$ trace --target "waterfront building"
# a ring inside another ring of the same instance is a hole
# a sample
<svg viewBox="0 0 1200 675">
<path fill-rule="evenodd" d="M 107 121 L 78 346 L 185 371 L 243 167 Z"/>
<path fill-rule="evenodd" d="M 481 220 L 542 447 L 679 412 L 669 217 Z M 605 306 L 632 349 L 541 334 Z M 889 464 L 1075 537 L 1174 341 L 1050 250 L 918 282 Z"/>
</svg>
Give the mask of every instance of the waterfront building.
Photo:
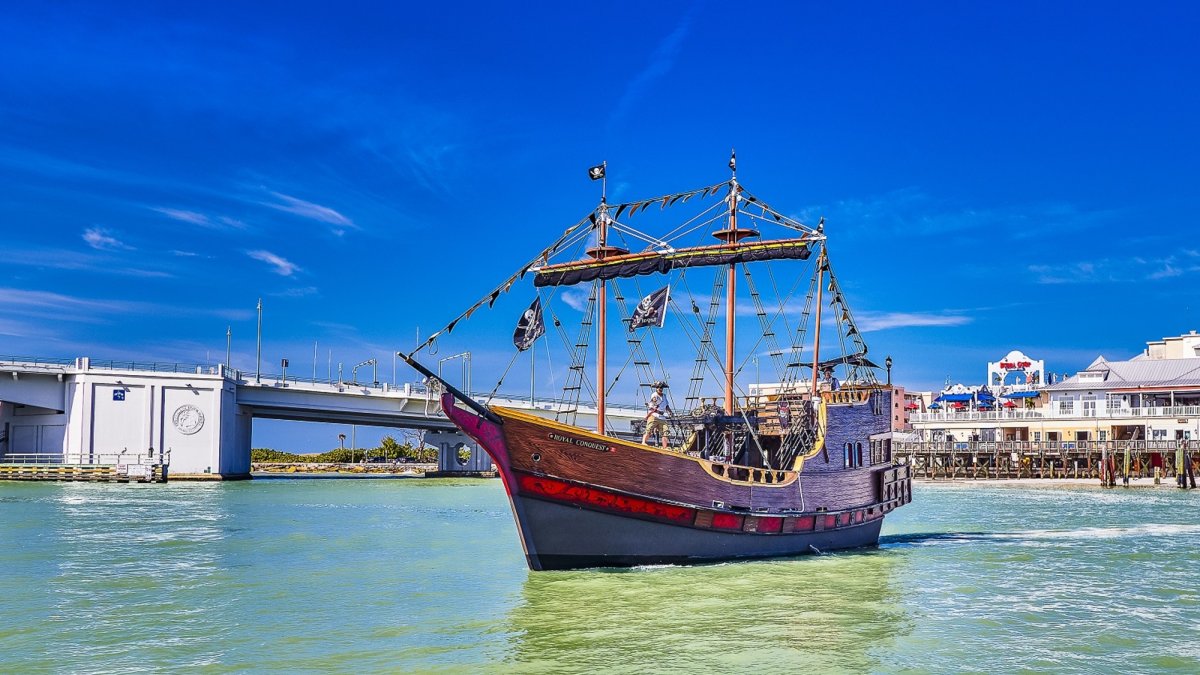
<svg viewBox="0 0 1200 675">
<path fill-rule="evenodd" d="M 1028 467 L 1044 467 L 1089 475 L 1097 473 L 1100 460 L 1109 453 L 1120 453 L 1133 474 L 1148 474 L 1151 469 L 1167 471 L 1184 462 L 1183 453 L 1195 449 L 1189 441 L 1200 440 L 1200 335 L 1195 332 L 1148 342 L 1145 351 L 1127 360 L 1112 360 L 1100 355 L 1084 369 L 1058 380 L 1045 374 L 1044 364 L 1015 351 L 999 361 L 988 364 L 988 384 L 973 386 L 956 385 L 932 396 L 931 403 L 911 413 L 913 436 L 903 450 L 914 456 L 925 454 L 926 465 L 977 467 L 998 475 Z"/>
</svg>

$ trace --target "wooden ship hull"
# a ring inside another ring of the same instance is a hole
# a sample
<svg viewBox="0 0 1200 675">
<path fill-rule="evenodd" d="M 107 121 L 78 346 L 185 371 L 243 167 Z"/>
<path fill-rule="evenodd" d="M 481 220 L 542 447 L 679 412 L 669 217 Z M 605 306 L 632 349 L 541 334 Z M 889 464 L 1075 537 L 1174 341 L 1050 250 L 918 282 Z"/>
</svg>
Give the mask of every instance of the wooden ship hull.
<svg viewBox="0 0 1200 675">
<path fill-rule="evenodd" d="M 884 514 L 912 500 L 908 468 L 890 463 L 890 441 L 869 438 L 887 431 L 890 391 L 876 390 L 856 405 L 826 402 L 828 427 L 824 446 L 811 457 L 803 471 L 755 468 L 651 447 L 540 418 L 520 411 L 493 407 L 493 420 L 455 406 L 453 394 L 443 395 L 442 404 L 447 416 L 492 457 L 508 495 L 529 566 L 535 570 L 707 563 L 730 560 L 790 556 L 877 545 Z"/>
</svg>

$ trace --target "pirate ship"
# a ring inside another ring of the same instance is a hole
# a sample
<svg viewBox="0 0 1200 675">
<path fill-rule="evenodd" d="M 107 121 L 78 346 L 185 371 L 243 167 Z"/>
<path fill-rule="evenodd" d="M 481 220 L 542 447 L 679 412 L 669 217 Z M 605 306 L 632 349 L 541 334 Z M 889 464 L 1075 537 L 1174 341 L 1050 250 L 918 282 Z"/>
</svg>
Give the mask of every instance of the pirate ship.
<svg viewBox="0 0 1200 675">
<path fill-rule="evenodd" d="M 474 398 L 441 380 L 443 413 L 490 455 L 506 489 L 529 566 L 534 570 L 695 563 L 804 554 L 876 545 L 885 514 L 911 500 L 910 472 L 891 458 L 892 388 L 880 381 L 831 265 L 823 221 L 811 227 L 758 199 L 738 181 L 734 156 L 728 181 L 684 192 L 609 205 L 606 194 L 606 164 L 588 170 L 602 185 L 600 204 L 538 255 L 404 358 L 432 381 L 440 379 L 417 358 L 484 305 L 490 307 L 530 278 L 536 297 L 520 317 L 513 338 L 515 352 L 493 396 L 521 354 L 529 351 L 531 379 L 536 348 L 551 325 L 563 345 L 557 352 L 569 364 L 548 374 L 559 386 L 554 419 L 491 404 L 491 396 Z M 665 421 L 667 445 L 641 443 L 644 421 L 619 430 L 607 424 L 606 407 L 614 397 L 644 399 L 652 382 L 677 385 L 672 415 Z M 642 281 L 665 281 L 664 287 L 643 295 Z M 594 429 L 578 424 L 584 411 L 594 412 Z M 683 369 L 677 368 L 685 350 L 695 355 Z M 580 327 L 573 336 L 566 327 L 574 317 Z M 768 385 L 760 377 L 763 362 L 770 373 Z M 626 355 L 613 358 L 621 341 Z"/>
</svg>

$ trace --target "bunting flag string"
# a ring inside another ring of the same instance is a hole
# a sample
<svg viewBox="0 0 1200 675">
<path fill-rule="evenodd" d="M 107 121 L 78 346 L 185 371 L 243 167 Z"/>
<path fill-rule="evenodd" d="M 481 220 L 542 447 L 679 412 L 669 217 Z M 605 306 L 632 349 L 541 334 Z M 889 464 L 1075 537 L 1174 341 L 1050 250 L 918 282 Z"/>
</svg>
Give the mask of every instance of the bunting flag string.
<svg viewBox="0 0 1200 675">
<path fill-rule="evenodd" d="M 539 253 L 518 271 L 454 319 L 442 329 L 435 332 L 408 354 L 409 359 L 431 346 L 443 333 L 450 334 L 459 321 L 467 318 L 479 308 L 485 304 L 491 307 L 502 293 L 507 292 L 517 280 L 521 278 L 532 268 L 547 261 L 568 239 L 582 228 L 594 222 L 594 212 L 567 229 L 554 243 Z"/>
</svg>

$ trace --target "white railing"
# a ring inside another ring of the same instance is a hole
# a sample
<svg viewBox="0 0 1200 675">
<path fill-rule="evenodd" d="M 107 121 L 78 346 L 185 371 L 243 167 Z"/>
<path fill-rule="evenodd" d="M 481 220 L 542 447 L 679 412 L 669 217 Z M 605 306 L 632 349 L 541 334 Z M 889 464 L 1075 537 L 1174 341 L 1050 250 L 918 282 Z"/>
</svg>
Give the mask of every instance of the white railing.
<svg viewBox="0 0 1200 675">
<path fill-rule="evenodd" d="M 1113 409 L 1092 409 L 1076 411 L 1074 405 L 1067 410 L 1060 409 L 1056 403 L 1047 406 L 1031 409 L 1022 409 L 991 411 L 941 411 L 910 414 L 910 422 L 960 422 L 986 420 L 1061 419 L 1080 418 L 1114 418 L 1118 419 L 1139 418 L 1175 418 L 1200 416 L 1200 406 L 1157 406 L 1129 407 Z"/>
<path fill-rule="evenodd" d="M 1194 452 L 1200 448 L 1200 442 L 1194 441 L 1160 440 L 1135 440 L 1113 441 L 1078 440 L 1074 441 L 898 441 L 893 443 L 893 454 L 904 454 L 938 452 L 959 453 L 1023 453 L 1027 454 L 1058 453 L 1073 451 L 1086 452 L 1121 452 L 1126 451 L 1170 453 L 1181 449 L 1188 452 Z"/>
<path fill-rule="evenodd" d="M 145 465 L 169 465 L 170 450 L 164 452 L 140 453 L 119 452 L 115 453 L 8 453 L 0 455 L 0 464 L 41 464 L 94 466 Z"/>
</svg>

